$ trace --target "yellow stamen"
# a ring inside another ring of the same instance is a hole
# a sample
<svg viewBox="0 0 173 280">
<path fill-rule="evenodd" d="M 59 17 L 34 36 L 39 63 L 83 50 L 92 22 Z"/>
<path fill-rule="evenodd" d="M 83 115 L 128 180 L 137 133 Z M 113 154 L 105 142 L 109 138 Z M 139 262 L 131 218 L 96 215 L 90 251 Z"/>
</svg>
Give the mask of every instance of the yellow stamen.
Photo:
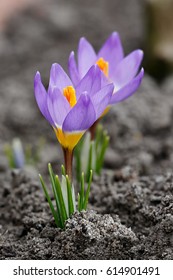
<svg viewBox="0 0 173 280">
<path fill-rule="evenodd" d="M 109 63 L 106 61 L 102 58 L 102 57 L 98 59 L 96 63 L 106 76 L 108 77 L 109 67 Z"/>
<path fill-rule="evenodd" d="M 58 140 L 63 147 L 64 148 L 66 148 L 70 150 L 73 150 L 74 148 L 77 144 L 81 138 L 83 136 L 84 132 L 68 133 L 64 133 L 61 128 L 54 128 L 55 133 Z"/>
<path fill-rule="evenodd" d="M 73 107 L 76 103 L 77 102 L 76 97 L 75 88 L 74 90 L 73 86 L 67 86 L 67 87 L 63 89 L 63 93 L 66 98 L 68 101 L 71 107 Z"/>
</svg>

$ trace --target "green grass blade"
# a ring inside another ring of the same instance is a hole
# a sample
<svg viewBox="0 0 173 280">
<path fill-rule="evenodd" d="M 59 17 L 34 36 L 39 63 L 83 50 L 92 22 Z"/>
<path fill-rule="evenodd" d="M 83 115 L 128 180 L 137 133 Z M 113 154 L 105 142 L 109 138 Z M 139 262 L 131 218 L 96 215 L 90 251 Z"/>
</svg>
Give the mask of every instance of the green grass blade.
<svg viewBox="0 0 173 280">
<path fill-rule="evenodd" d="M 68 218 L 66 210 L 64 201 L 62 193 L 61 186 L 58 176 L 56 174 L 55 179 L 55 184 L 57 195 L 59 200 L 61 215 L 63 220 L 63 224 Z"/>
<path fill-rule="evenodd" d="M 77 208 L 80 213 L 81 209 L 81 203 L 80 200 L 81 202 L 80 193 L 78 193 L 78 194 L 78 207 Z"/>
<path fill-rule="evenodd" d="M 90 171 L 92 168 L 92 161 L 93 153 L 94 143 L 92 140 L 90 144 L 89 155 L 88 164 L 86 176 L 86 182 L 89 182 L 90 175 Z"/>
<path fill-rule="evenodd" d="M 64 165 L 61 165 L 61 171 L 62 175 L 66 176 L 66 173 Z"/>
<path fill-rule="evenodd" d="M 62 227 L 64 228 L 65 220 L 67 219 L 67 215 L 65 215 L 66 211 L 65 209 L 65 214 L 64 212 L 64 208 L 62 208 L 63 206 L 62 207 L 64 200 L 62 203 L 63 198 L 62 196 L 61 187 L 59 181 L 60 180 L 56 180 L 56 176 L 55 176 L 50 163 L 49 165 L 48 163 L 48 168 L 51 181 L 53 193 L 54 193 L 54 197 L 56 202 L 57 210 L 58 215 L 61 222 Z"/>
<path fill-rule="evenodd" d="M 96 132 L 95 144 L 96 150 L 96 154 L 97 154 L 99 147 L 101 143 L 102 133 L 103 133 L 103 129 L 102 125 L 98 124 L 100 125 L 97 125 Z"/>
<path fill-rule="evenodd" d="M 69 213 L 68 198 L 67 185 L 66 181 L 66 177 L 63 175 L 62 174 L 60 185 L 61 185 L 61 189 L 64 202 L 66 210 L 67 216 L 68 217 L 69 217 Z"/>
<path fill-rule="evenodd" d="M 83 209 L 84 197 L 85 193 L 84 195 L 85 188 L 84 190 L 85 184 L 84 174 L 82 171 L 81 177 L 81 181 L 80 196 L 80 209 L 82 210 Z"/>
<path fill-rule="evenodd" d="M 53 216 L 55 220 L 56 225 L 61 228 L 62 228 L 62 225 L 60 220 L 55 210 L 49 195 L 47 191 L 47 189 L 43 179 L 41 175 L 39 175 L 40 180 L 45 196 L 47 200 Z"/>
<path fill-rule="evenodd" d="M 98 159 L 96 167 L 96 171 L 99 176 L 101 169 L 103 165 L 105 153 L 109 143 L 110 138 L 109 137 L 105 132 L 104 134 L 104 138 L 100 153 L 98 157 Z"/>
<path fill-rule="evenodd" d="M 83 147 L 84 141 L 82 137 L 76 146 L 74 150 L 74 154 L 76 165 L 76 178 L 78 183 L 80 183 L 81 169 L 82 164 L 81 161 L 81 152 Z"/>
<path fill-rule="evenodd" d="M 62 222 L 63 224 L 62 219 L 60 215 L 60 208 L 59 201 L 56 190 L 55 183 L 55 175 L 52 168 L 51 164 L 49 162 L 48 167 L 48 169 L 50 177 L 51 183 L 52 188 L 55 200 L 57 209 L 57 212 L 61 221 L 61 224 Z"/>
<path fill-rule="evenodd" d="M 91 169 L 90 172 L 90 173 L 88 185 L 86 192 L 84 201 L 83 205 L 83 209 L 86 210 L 87 208 L 88 202 L 90 191 L 92 180 L 93 173 Z"/>
<path fill-rule="evenodd" d="M 75 192 L 74 185 L 71 183 L 72 199 L 73 201 L 74 213 L 76 210 L 76 203 Z"/>
<path fill-rule="evenodd" d="M 48 167 L 48 169 L 50 177 L 54 180 L 55 175 L 52 168 L 51 164 L 49 162 Z"/>
<path fill-rule="evenodd" d="M 80 181 L 81 167 L 81 161 L 80 154 L 78 150 L 77 149 L 75 153 L 74 153 L 76 164 L 76 178 L 79 183 Z"/>
<path fill-rule="evenodd" d="M 69 215 L 72 215 L 74 212 L 74 208 L 72 194 L 71 183 L 69 179 L 68 175 L 66 175 L 67 189 L 68 195 L 68 199 L 69 211 Z"/>
</svg>

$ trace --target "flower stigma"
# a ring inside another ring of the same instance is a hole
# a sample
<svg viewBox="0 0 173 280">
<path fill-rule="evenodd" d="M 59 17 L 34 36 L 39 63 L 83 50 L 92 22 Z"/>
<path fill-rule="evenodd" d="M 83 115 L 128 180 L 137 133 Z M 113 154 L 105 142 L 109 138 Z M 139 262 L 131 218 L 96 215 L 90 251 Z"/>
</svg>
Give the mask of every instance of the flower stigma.
<svg viewBox="0 0 173 280">
<path fill-rule="evenodd" d="M 67 86 L 67 87 L 63 89 L 63 94 L 66 98 L 72 108 L 76 103 L 77 103 L 75 89 L 74 90 L 73 86 Z"/>
<path fill-rule="evenodd" d="M 101 70 L 102 70 L 106 77 L 108 77 L 109 67 L 109 63 L 106 61 L 102 58 L 102 57 L 98 59 L 96 63 L 99 67 L 100 69 Z"/>
</svg>

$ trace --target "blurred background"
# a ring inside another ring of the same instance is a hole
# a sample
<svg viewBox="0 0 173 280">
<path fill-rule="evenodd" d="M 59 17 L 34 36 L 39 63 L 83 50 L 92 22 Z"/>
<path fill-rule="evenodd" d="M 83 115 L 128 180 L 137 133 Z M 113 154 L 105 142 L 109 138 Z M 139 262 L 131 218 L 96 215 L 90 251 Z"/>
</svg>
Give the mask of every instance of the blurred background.
<svg viewBox="0 0 173 280">
<path fill-rule="evenodd" d="M 79 38 L 84 35 L 92 44 L 97 51 L 112 32 L 118 30 L 126 54 L 138 48 L 144 49 L 145 55 L 143 63 L 146 74 L 141 87 L 132 98 L 114 107 L 110 113 L 104 119 L 104 123 L 111 135 L 111 146 L 107 158 L 107 166 L 120 168 L 125 164 L 137 166 L 144 172 L 150 172 L 153 165 L 158 170 L 157 163 L 168 166 L 173 162 L 172 124 L 173 108 L 173 78 L 172 74 L 173 66 L 173 0 L 89 0 L 85 1 L 75 0 L 48 0 L 0 0 L 0 103 L 0 149 L 2 155 L 4 143 L 11 142 L 14 137 L 19 137 L 24 144 L 36 145 L 39 138 L 43 136 L 48 144 L 42 157 L 43 162 L 61 160 L 61 152 L 58 152 L 57 143 L 55 136 L 50 127 L 38 110 L 34 97 L 33 88 L 33 77 L 38 69 L 41 73 L 45 87 L 48 83 L 51 63 L 59 62 L 67 71 L 67 60 L 71 49 L 76 51 Z"/>
</svg>

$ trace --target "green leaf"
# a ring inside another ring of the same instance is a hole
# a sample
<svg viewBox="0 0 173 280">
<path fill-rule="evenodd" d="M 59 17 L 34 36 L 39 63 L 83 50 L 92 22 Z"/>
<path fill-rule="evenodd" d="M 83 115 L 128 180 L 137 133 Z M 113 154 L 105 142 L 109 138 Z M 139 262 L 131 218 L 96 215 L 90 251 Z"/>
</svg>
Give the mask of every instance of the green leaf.
<svg viewBox="0 0 173 280">
<path fill-rule="evenodd" d="M 53 216 L 55 220 L 55 222 L 58 227 L 62 228 L 62 225 L 60 220 L 55 210 L 49 195 L 45 184 L 43 179 L 41 175 L 39 175 L 40 180 L 42 187 L 44 191 L 45 196 L 47 200 Z"/>
<path fill-rule="evenodd" d="M 72 215 L 74 212 L 73 198 L 72 195 L 71 183 L 69 179 L 68 175 L 66 175 L 67 188 L 68 198 L 69 211 L 69 215 Z"/>
<path fill-rule="evenodd" d="M 74 150 L 74 154 L 76 166 L 76 178 L 78 182 L 80 182 L 81 170 L 82 163 L 81 160 L 81 153 L 83 148 L 84 142 L 84 138 L 81 138 L 77 145 L 76 146 Z"/>
<path fill-rule="evenodd" d="M 81 186 L 79 196 L 80 198 L 78 206 L 80 212 L 83 208 L 84 198 L 85 193 L 84 195 L 84 192 L 85 181 L 84 178 L 84 174 L 82 171 L 81 178 Z"/>
<path fill-rule="evenodd" d="M 61 171 L 62 175 L 66 176 L 66 173 L 64 165 L 61 165 Z"/>
<path fill-rule="evenodd" d="M 74 188 L 67 175 L 66 176 L 62 175 L 62 185 L 61 183 L 58 176 L 54 174 L 51 164 L 49 162 L 48 167 L 52 189 L 54 196 L 54 197 L 56 204 L 57 212 L 54 207 L 51 199 L 49 195 L 45 184 L 40 174 L 40 179 L 45 195 L 54 218 L 57 226 L 63 229 L 65 228 L 65 223 L 69 216 L 74 213 L 75 209 L 76 209 L 75 196 Z M 62 172 L 64 172 L 64 168 L 62 166 Z"/>
<path fill-rule="evenodd" d="M 68 198 L 67 185 L 66 178 L 63 174 L 61 180 L 60 185 L 61 183 L 61 189 L 63 197 L 66 210 L 67 215 L 69 218 L 69 213 Z"/>
<path fill-rule="evenodd" d="M 78 210 L 80 213 L 81 209 L 81 200 L 80 193 L 78 193 Z"/>
<path fill-rule="evenodd" d="M 90 173 L 88 185 L 86 192 L 84 201 L 83 205 L 83 209 L 86 210 L 87 208 L 88 202 L 90 191 L 92 181 L 92 177 L 93 173 L 91 169 L 90 172 Z"/>
<path fill-rule="evenodd" d="M 76 167 L 76 177 L 78 178 L 76 178 L 78 182 L 80 181 L 81 167 L 81 162 L 80 153 L 75 153 Z"/>
<path fill-rule="evenodd" d="M 90 170 L 92 169 L 92 165 L 93 153 L 94 145 L 94 141 L 91 141 L 90 146 L 89 153 L 89 157 L 87 170 L 86 177 L 86 182 L 89 182 L 90 174 Z"/>
<path fill-rule="evenodd" d="M 63 229 L 65 225 L 65 222 L 67 219 L 68 218 L 66 212 L 63 198 L 61 188 L 59 181 L 58 176 L 55 176 L 50 163 L 48 164 L 48 168 L 50 176 L 52 188 L 54 195 L 55 200 L 57 208 L 57 212 L 60 218 Z"/>
<path fill-rule="evenodd" d="M 96 166 L 96 173 L 99 175 L 103 165 L 105 154 L 107 148 L 109 143 L 110 138 L 109 137 L 105 131 L 103 134 L 103 141 L 100 152 L 98 156 L 98 158 Z"/>
<path fill-rule="evenodd" d="M 63 224 L 65 224 L 65 222 L 68 218 L 66 210 L 64 201 L 61 188 L 60 182 L 58 176 L 59 175 L 55 175 L 55 185 L 57 196 L 58 201 L 60 206 L 60 214 L 62 218 Z"/>
<path fill-rule="evenodd" d="M 74 212 L 76 211 L 76 204 L 75 191 L 73 183 L 71 183 L 72 199 L 73 200 Z"/>
<path fill-rule="evenodd" d="M 95 145 L 96 151 L 96 155 L 97 153 L 99 148 L 102 142 L 102 138 L 103 128 L 101 124 L 97 125 L 96 132 Z"/>
<path fill-rule="evenodd" d="M 49 162 L 48 167 L 50 177 L 51 183 L 52 188 L 55 200 L 57 209 L 57 212 L 60 218 L 62 224 L 62 218 L 60 216 L 60 208 L 59 201 L 56 190 L 55 183 L 55 176 L 53 171 L 52 168 L 51 164 Z"/>
</svg>

